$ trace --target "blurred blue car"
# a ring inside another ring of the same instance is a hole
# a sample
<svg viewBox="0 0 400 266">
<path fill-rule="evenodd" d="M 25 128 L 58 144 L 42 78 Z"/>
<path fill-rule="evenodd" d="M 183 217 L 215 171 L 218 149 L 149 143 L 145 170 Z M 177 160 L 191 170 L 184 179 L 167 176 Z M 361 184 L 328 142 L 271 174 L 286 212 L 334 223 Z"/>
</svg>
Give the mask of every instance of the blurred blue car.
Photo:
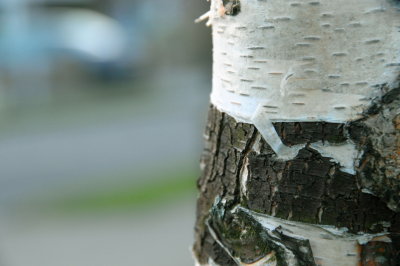
<svg viewBox="0 0 400 266">
<path fill-rule="evenodd" d="M 58 57 L 68 57 L 94 70 L 100 70 L 100 74 L 106 69 L 112 72 L 111 68 L 126 64 L 127 59 L 123 57 L 128 47 L 127 35 L 121 25 L 115 20 L 103 14 L 89 9 L 70 7 L 44 8 L 43 4 L 50 1 L 28 0 L 0 0 L 0 88 L 5 87 L 17 98 L 31 97 L 35 95 L 44 98 L 49 89 L 48 80 L 52 70 L 52 66 L 56 61 Z M 33 92 L 29 87 L 35 87 Z M 66 2 L 77 2 L 71 0 Z"/>
</svg>

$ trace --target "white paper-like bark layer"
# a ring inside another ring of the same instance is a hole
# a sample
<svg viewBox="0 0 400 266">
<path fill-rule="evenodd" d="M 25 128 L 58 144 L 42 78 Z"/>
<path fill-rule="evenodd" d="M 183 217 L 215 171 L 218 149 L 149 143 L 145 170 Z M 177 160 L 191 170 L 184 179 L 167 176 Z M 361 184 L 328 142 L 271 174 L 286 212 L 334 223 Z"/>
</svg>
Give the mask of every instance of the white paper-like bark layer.
<svg viewBox="0 0 400 266">
<path fill-rule="evenodd" d="M 357 235 L 346 233 L 345 230 L 336 228 L 331 226 L 323 226 L 307 224 L 299 222 L 294 222 L 256 213 L 244 208 L 238 207 L 248 213 L 260 223 L 261 223 L 266 230 L 273 231 L 277 229 L 285 235 L 296 238 L 309 240 L 315 261 L 317 265 L 325 265 L 329 266 L 338 265 L 358 265 L 360 258 L 359 250 L 360 244 L 364 244 L 379 237 L 382 241 L 391 242 L 390 238 L 386 236 L 388 233 L 376 234 L 363 234 Z"/>
<path fill-rule="evenodd" d="M 228 16 L 223 14 L 222 0 L 212 0 L 209 16 L 213 29 L 214 56 L 212 102 L 218 109 L 234 117 L 237 121 L 254 124 L 279 157 L 285 159 L 292 159 L 302 146 L 288 148 L 282 143 L 271 122 L 278 121 L 320 121 L 344 123 L 360 118 L 362 113 L 371 103 L 371 99 L 379 95 L 379 89 L 377 85 L 394 82 L 400 70 L 400 14 L 398 8 L 389 0 L 241 0 L 241 11 L 235 16 Z M 348 157 L 341 159 L 354 161 L 351 151 Z"/>
<path fill-rule="evenodd" d="M 325 225 L 318 225 L 286 220 L 263 214 L 257 213 L 242 207 L 236 207 L 231 211 L 234 213 L 238 211 L 246 213 L 261 225 L 265 231 L 265 233 L 271 237 L 271 241 L 276 241 L 275 244 L 285 248 L 285 260 L 288 265 L 298 265 L 296 257 L 291 250 L 283 246 L 279 236 L 283 236 L 300 240 L 308 240 L 316 265 L 332 266 L 341 265 L 351 266 L 359 264 L 361 257 L 361 246 L 371 241 L 380 242 L 386 242 L 390 243 L 392 241 L 387 232 L 372 234 L 361 233 L 357 234 L 348 233 L 346 228 L 337 228 L 333 226 Z M 220 246 L 238 265 L 245 266 L 276 266 L 277 264 L 274 251 L 255 262 L 250 264 L 243 263 L 239 258 L 234 256 L 227 247 L 225 247 L 218 237 L 213 228 L 207 223 L 208 228 L 212 236 Z M 196 263 L 196 266 L 219 266 L 210 258 L 207 265 Z M 308 250 L 307 246 L 300 246 L 297 248 Z M 278 231 L 278 235 L 274 234 Z"/>
</svg>

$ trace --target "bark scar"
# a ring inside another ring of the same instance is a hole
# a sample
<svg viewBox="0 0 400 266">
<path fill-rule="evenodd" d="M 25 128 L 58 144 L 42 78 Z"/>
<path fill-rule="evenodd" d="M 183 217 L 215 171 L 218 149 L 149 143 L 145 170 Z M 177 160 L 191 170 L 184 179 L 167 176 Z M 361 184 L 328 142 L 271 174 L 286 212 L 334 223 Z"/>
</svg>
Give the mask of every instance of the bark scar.
<svg viewBox="0 0 400 266">
<path fill-rule="evenodd" d="M 235 16 L 238 14 L 239 14 L 241 6 L 240 4 L 240 0 L 223 0 L 223 4 L 224 12 L 225 15 L 234 16 Z"/>
</svg>

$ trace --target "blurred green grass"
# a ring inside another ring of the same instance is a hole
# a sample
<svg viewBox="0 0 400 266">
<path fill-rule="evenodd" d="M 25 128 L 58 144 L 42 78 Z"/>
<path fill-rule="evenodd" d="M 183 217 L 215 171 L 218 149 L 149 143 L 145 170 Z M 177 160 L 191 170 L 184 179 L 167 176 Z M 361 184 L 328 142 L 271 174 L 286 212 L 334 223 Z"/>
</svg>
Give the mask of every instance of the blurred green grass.
<svg viewBox="0 0 400 266">
<path fill-rule="evenodd" d="M 152 180 L 138 183 L 130 183 L 127 181 L 112 185 L 95 187 L 84 186 L 75 191 L 71 190 L 61 191 L 53 191 L 47 194 L 43 194 L 36 198 L 30 199 L 29 203 L 25 203 L 24 209 L 37 214 L 47 214 L 66 215 L 97 212 L 124 209 L 145 209 L 151 207 L 159 206 L 165 203 L 189 196 L 194 196 L 196 192 L 196 179 L 197 175 L 196 171 L 190 170 L 182 170 L 178 171 L 164 172 L 156 174 L 150 174 L 144 175 L 142 180 Z"/>
<path fill-rule="evenodd" d="M 112 190 L 101 193 L 89 193 L 71 198 L 58 201 L 53 201 L 50 206 L 59 211 L 83 211 L 116 208 L 127 207 L 142 207 L 147 205 L 160 203 L 165 200 L 176 198 L 190 192 L 194 192 L 195 182 L 192 174 L 186 173 L 180 173 L 180 174 L 169 177 L 161 181 L 155 182 L 148 184 L 143 184 L 136 186 L 129 186 L 119 190 Z"/>
</svg>

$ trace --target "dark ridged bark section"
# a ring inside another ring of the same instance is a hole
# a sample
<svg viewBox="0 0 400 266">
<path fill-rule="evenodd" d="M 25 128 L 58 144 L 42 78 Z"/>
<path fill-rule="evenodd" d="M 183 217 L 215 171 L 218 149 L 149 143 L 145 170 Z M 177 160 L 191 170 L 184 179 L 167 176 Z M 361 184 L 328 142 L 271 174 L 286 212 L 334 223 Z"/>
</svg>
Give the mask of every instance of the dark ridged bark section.
<svg viewBox="0 0 400 266">
<path fill-rule="evenodd" d="M 322 123 L 276 123 L 275 128 L 286 145 L 323 141 L 340 144 L 350 139 L 363 151 L 355 176 L 340 170 L 340 166 L 329 158 L 324 157 L 307 145 L 299 153 L 295 159 L 288 161 L 279 161 L 274 158 L 274 153 L 255 128 L 251 125 L 236 122 L 233 118 L 211 106 L 205 133 L 206 142 L 201 161 L 202 175 L 198 181 L 199 196 L 197 210 L 196 237 L 194 251 L 200 263 L 205 264 L 210 258 L 219 265 L 237 265 L 230 255 L 235 254 L 246 263 L 254 262 L 274 248 L 260 229 L 244 216 L 230 212 L 237 205 L 253 211 L 293 221 L 347 227 L 351 233 L 365 232 L 374 233 L 386 231 L 391 233 L 392 243 L 372 242 L 360 247 L 361 265 L 395 265 L 400 260 L 399 253 L 400 216 L 399 211 L 400 176 L 400 118 L 399 114 L 400 98 L 400 89 L 384 92 L 385 96 L 376 101 L 364 119 L 346 124 Z M 312 265 L 313 261 L 299 255 L 297 258 L 300 265 Z M 286 245 L 294 254 L 298 254 L 295 242 L 286 241 Z M 377 256 L 386 258 L 381 264 L 369 264 Z M 241 185 L 241 178 L 245 171 L 247 175 L 246 190 Z M 211 234 L 210 229 L 221 239 L 224 249 Z M 279 259 L 279 250 L 275 250 L 277 254 L 278 265 L 285 265 L 284 259 Z M 223 206 L 217 202 L 224 202 Z"/>
</svg>

